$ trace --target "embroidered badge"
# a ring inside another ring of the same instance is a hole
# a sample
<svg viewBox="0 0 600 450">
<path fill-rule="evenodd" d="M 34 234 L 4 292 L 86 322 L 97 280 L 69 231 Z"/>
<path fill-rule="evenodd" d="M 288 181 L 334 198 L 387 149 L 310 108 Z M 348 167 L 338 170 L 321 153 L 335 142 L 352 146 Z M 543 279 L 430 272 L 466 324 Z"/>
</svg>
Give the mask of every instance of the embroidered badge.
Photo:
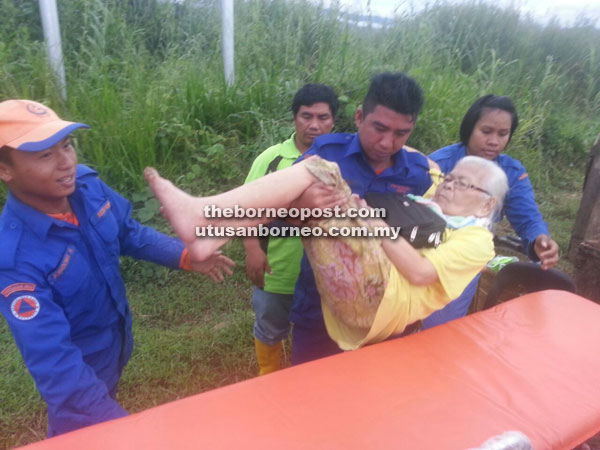
<svg viewBox="0 0 600 450">
<path fill-rule="evenodd" d="M 26 109 L 29 112 L 33 114 L 41 116 L 48 115 L 48 110 L 41 105 L 31 104 L 27 104 Z"/>
<path fill-rule="evenodd" d="M 30 320 L 37 316 L 40 310 L 40 304 L 38 300 L 32 296 L 26 295 L 17 297 L 11 304 L 11 311 L 14 317 L 20 320 Z"/>
<path fill-rule="evenodd" d="M 409 192 L 411 188 L 409 186 L 405 186 L 396 184 L 390 184 L 390 188 L 391 186 L 396 192 L 401 193 L 407 193 Z"/>
<path fill-rule="evenodd" d="M 37 286 L 33 283 L 23 283 L 15 283 L 8 286 L 1 291 L 1 293 L 4 297 L 8 297 L 15 292 L 22 291 L 26 291 L 33 292 Z"/>
<path fill-rule="evenodd" d="M 59 267 L 52 275 L 55 280 L 59 278 L 61 276 L 68 265 L 74 253 L 74 248 L 70 246 L 65 253 Z"/>
<path fill-rule="evenodd" d="M 97 217 L 100 218 L 110 209 L 111 205 L 110 201 L 107 201 L 101 208 L 97 213 Z"/>
</svg>

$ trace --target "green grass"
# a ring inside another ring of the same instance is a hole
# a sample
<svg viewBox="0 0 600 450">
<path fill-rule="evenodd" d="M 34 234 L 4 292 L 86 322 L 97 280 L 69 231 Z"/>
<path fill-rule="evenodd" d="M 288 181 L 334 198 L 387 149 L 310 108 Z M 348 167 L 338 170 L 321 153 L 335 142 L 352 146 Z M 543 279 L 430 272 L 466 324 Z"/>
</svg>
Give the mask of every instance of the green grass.
<svg viewBox="0 0 600 450">
<path fill-rule="evenodd" d="M 356 27 L 336 8 L 327 11 L 304 0 L 250 0 L 236 3 L 236 84 L 225 87 L 220 52 L 220 16 L 218 0 L 188 1 L 178 5 L 160 1 L 78 0 L 58 2 L 68 86 L 68 101 L 61 100 L 47 65 L 37 2 L 0 0 L 0 100 L 18 97 L 34 99 L 51 105 L 61 116 L 90 124 L 92 129 L 76 133 L 81 161 L 96 167 L 107 182 L 134 201 L 135 217 L 162 230 L 169 229 L 157 216 L 157 204 L 148 194 L 141 175 L 144 166 L 152 165 L 194 194 L 211 194 L 241 183 L 254 157 L 265 148 L 288 137 L 292 130 L 289 103 L 295 91 L 307 81 L 331 84 L 342 99 L 336 131 L 354 131 L 353 112 L 364 96 L 370 76 L 384 70 L 407 72 L 422 84 L 427 100 L 409 144 L 428 152 L 457 141 L 459 124 L 468 106 L 480 95 L 493 93 L 512 96 L 520 114 L 520 125 L 507 151 L 526 165 L 542 211 L 564 255 L 576 213 L 587 153 L 600 133 L 600 31 L 582 20 L 570 28 L 536 24 L 512 7 L 500 8 L 478 0 L 458 6 L 435 1 L 417 15 L 402 14 L 388 28 Z M 234 277 L 217 286 L 202 277 L 158 269 L 148 264 L 124 260 L 123 266 L 134 317 L 136 348 L 120 385 L 119 401 L 131 412 L 253 376 L 256 371 L 253 350 L 249 283 L 245 280 L 240 242 L 227 248 L 238 264 Z M 45 434 L 45 407 L 16 350 L 4 321 L 0 325 L 0 449 L 41 439 Z M 1 187 L 0 203 L 6 193 Z"/>
</svg>

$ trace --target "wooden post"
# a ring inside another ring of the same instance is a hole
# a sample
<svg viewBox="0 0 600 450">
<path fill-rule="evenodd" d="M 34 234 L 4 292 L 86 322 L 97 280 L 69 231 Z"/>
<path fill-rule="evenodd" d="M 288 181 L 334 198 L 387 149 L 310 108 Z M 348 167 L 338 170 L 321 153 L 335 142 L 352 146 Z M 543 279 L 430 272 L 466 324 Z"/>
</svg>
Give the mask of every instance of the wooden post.
<svg viewBox="0 0 600 450">
<path fill-rule="evenodd" d="M 600 141 L 590 150 L 590 158 L 584 183 L 583 194 L 573 230 L 569 247 L 568 258 L 575 265 L 574 280 L 579 294 L 596 302 L 600 303 L 600 171 Z"/>
</svg>

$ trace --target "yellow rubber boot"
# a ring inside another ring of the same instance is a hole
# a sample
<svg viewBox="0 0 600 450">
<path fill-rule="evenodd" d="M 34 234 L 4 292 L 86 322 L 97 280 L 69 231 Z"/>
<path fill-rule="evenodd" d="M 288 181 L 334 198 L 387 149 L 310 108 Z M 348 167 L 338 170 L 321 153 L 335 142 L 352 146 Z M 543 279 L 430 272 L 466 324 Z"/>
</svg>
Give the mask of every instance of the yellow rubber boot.
<svg viewBox="0 0 600 450">
<path fill-rule="evenodd" d="M 282 348 L 282 343 L 281 341 L 273 345 L 269 345 L 255 338 L 254 340 L 258 366 L 259 366 L 259 376 L 267 374 L 276 371 L 280 369 L 280 360 Z"/>
</svg>

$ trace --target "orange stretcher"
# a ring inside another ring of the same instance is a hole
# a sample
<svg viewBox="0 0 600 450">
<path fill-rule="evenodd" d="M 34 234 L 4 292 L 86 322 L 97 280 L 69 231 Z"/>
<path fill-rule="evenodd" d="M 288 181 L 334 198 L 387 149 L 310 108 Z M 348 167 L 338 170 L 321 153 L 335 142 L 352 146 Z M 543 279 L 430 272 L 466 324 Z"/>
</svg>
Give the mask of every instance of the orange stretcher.
<svg viewBox="0 0 600 450">
<path fill-rule="evenodd" d="M 228 449 L 437 449 L 464 449 L 477 447 L 492 436 L 511 430 L 523 432 L 537 449 L 570 449 L 600 432 L 600 306 L 576 295 L 560 291 L 545 291 L 524 296 L 493 308 L 420 333 L 312 362 L 166 404 L 120 419 L 100 424 L 30 445 L 27 449 Z"/>
</svg>

